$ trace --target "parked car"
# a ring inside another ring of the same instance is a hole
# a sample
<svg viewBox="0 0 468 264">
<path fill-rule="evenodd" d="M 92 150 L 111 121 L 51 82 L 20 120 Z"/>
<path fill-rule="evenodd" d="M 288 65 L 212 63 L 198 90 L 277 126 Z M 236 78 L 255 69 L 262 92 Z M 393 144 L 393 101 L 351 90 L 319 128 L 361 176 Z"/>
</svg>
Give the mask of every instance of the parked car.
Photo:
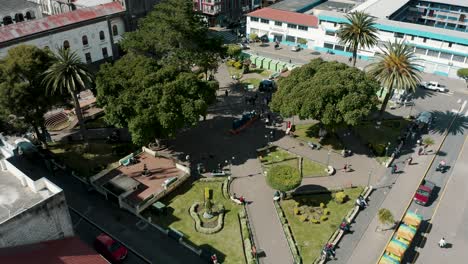
<svg viewBox="0 0 468 264">
<path fill-rule="evenodd" d="M 420 185 L 413 199 L 417 204 L 425 206 L 429 201 L 431 197 L 431 194 L 435 186 L 436 185 L 432 182 L 424 179 L 423 184 Z"/>
<path fill-rule="evenodd" d="M 128 253 L 128 249 L 126 248 L 117 241 L 108 235 L 104 233 L 95 238 L 94 245 L 96 251 L 102 255 L 108 260 L 112 263 L 121 263 L 126 257 Z"/>
<path fill-rule="evenodd" d="M 291 51 L 297 52 L 301 50 L 302 49 L 300 45 L 295 45 L 297 46 L 292 46 Z"/>
<path fill-rule="evenodd" d="M 275 89 L 275 82 L 272 80 L 268 80 L 264 79 L 266 80 L 262 80 L 259 85 L 259 89 L 257 89 L 261 92 L 273 92 Z"/>
<path fill-rule="evenodd" d="M 421 85 L 422 88 L 435 91 L 442 92 L 448 92 L 448 89 L 444 86 L 437 82 L 431 81 L 429 82 L 422 82 Z"/>
</svg>

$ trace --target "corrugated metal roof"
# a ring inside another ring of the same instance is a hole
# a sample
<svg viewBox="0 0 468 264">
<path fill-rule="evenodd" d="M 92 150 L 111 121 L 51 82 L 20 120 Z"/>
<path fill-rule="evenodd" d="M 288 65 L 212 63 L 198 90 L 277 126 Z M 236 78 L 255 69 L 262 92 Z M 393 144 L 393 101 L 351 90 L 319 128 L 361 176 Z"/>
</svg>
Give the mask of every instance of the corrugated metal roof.
<svg viewBox="0 0 468 264">
<path fill-rule="evenodd" d="M 363 11 L 373 16 L 380 18 L 387 18 L 409 2 L 411 0 L 369 0 L 354 8 L 352 11 Z"/>
<path fill-rule="evenodd" d="M 0 43 L 4 42 L 49 30 L 66 26 L 84 21 L 119 13 L 125 11 L 124 7 L 117 2 L 109 3 L 88 8 L 84 8 L 69 12 L 51 16 L 40 19 L 23 22 L 0 27 Z"/>
<path fill-rule="evenodd" d="M 446 4 L 454 6 L 459 6 L 468 7 L 468 1 L 466 0 L 425 0 L 423 1 L 435 3 Z"/>
<path fill-rule="evenodd" d="M 247 16 L 262 18 L 277 21 L 306 26 L 314 27 L 318 27 L 318 19 L 316 16 L 305 14 L 292 12 L 281 10 L 269 8 L 262 8 L 247 14 Z"/>
</svg>

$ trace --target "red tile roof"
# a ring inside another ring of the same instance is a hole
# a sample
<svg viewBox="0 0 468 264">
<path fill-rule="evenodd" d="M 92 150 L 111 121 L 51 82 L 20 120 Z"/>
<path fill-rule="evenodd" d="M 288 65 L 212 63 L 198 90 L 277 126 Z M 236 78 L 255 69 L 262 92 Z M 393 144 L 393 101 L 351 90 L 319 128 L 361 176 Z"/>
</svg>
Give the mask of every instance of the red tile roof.
<svg viewBox="0 0 468 264">
<path fill-rule="evenodd" d="M 318 27 L 318 19 L 316 16 L 305 14 L 287 11 L 270 8 L 262 8 L 247 14 L 247 16 L 262 18 L 276 21 L 285 22 L 293 24 L 302 25 L 312 27 Z"/>
<path fill-rule="evenodd" d="M 64 239 L 40 242 L 40 243 L 0 249 L 0 263 L 29 264 L 33 263 L 50 264 L 109 264 L 109 262 L 78 238 L 76 236 Z"/>
<path fill-rule="evenodd" d="M 50 16 L 39 19 L 8 25 L 0 28 L 0 46 L 2 42 L 4 42 L 34 34 L 65 26 L 84 21 L 119 13 L 125 11 L 124 7 L 117 2 L 113 2 L 104 4 L 87 8 L 79 9 L 69 12 Z"/>
</svg>

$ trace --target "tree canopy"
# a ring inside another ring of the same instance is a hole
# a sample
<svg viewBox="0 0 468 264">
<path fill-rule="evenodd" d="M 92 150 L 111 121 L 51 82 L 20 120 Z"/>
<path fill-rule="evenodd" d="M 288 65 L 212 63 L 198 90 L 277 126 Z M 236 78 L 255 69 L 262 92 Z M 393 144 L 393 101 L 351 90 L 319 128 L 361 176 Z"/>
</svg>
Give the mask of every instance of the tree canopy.
<svg viewBox="0 0 468 264">
<path fill-rule="evenodd" d="M 467 81 L 468 81 L 468 68 L 462 68 L 457 71 L 457 76 Z"/>
<path fill-rule="evenodd" d="M 96 80 L 98 94 L 97 99 L 100 106 L 104 107 L 108 123 L 121 127 L 129 127 L 134 143 L 143 145 L 155 140 L 173 136 L 181 128 L 194 125 L 200 120 L 200 116 L 206 116 L 208 105 L 214 102 L 218 82 L 205 81 L 198 78 L 195 69 L 201 70 L 208 77 L 208 72 L 217 69 L 220 57 L 224 57 L 226 49 L 219 38 L 210 37 L 206 24 L 199 15 L 194 12 L 192 3 L 184 0 L 162 0 L 149 15 L 142 20 L 137 31 L 125 34 L 121 44 L 127 54 L 112 65 L 106 64 L 102 66 Z"/>
<path fill-rule="evenodd" d="M 132 135 L 132 139 L 135 144 L 144 145 L 156 139 L 174 136 L 179 128 L 195 125 L 199 120 L 201 116 L 205 115 L 209 104 L 215 101 L 215 92 L 218 86 L 216 82 L 208 82 L 201 80 L 193 72 L 179 72 L 176 66 L 170 64 L 162 66 L 152 59 L 142 55 L 134 54 L 127 54 L 113 65 L 109 64 L 103 65 L 96 79 L 98 95 L 97 99 L 99 104 L 105 108 L 105 117 L 108 122 L 119 127 L 128 127 Z"/>
<path fill-rule="evenodd" d="M 372 109 L 376 106 L 377 100 L 376 93 L 379 88 L 379 84 L 373 79 L 357 68 L 350 67 L 345 64 L 337 62 L 326 62 L 321 59 L 314 59 L 310 63 L 298 68 L 294 69 L 288 77 L 280 79 L 278 83 L 279 90 L 273 95 L 271 107 L 275 111 L 286 117 L 297 115 L 302 119 L 310 118 L 320 121 L 322 125 L 329 127 L 336 127 L 342 125 L 356 125 L 361 120 L 369 114 Z"/>
<path fill-rule="evenodd" d="M 6 57 L 0 60 L 0 107 L 3 116 L 12 115 L 17 116 L 16 122 L 24 122 L 33 127 L 40 141 L 46 144 L 44 135 L 39 132 L 39 128 L 44 128 L 44 115 L 52 106 L 60 101 L 60 97 L 47 95 L 45 86 L 43 83 L 43 74 L 52 63 L 52 56 L 50 52 L 28 45 L 20 45 L 10 49 Z"/>
</svg>

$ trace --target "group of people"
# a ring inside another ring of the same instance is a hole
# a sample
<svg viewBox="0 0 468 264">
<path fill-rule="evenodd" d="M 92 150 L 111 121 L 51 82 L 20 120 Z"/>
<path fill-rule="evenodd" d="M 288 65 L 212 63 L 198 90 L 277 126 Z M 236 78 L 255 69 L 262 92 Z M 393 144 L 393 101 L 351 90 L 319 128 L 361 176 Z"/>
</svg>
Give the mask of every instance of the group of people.
<svg viewBox="0 0 468 264">
<path fill-rule="evenodd" d="M 365 198 L 361 195 L 359 195 L 359 196 L 356 200 L 356 205 L 357 205 L 362 209 L 367 207 L 368 205 Z"/>
</svg>

